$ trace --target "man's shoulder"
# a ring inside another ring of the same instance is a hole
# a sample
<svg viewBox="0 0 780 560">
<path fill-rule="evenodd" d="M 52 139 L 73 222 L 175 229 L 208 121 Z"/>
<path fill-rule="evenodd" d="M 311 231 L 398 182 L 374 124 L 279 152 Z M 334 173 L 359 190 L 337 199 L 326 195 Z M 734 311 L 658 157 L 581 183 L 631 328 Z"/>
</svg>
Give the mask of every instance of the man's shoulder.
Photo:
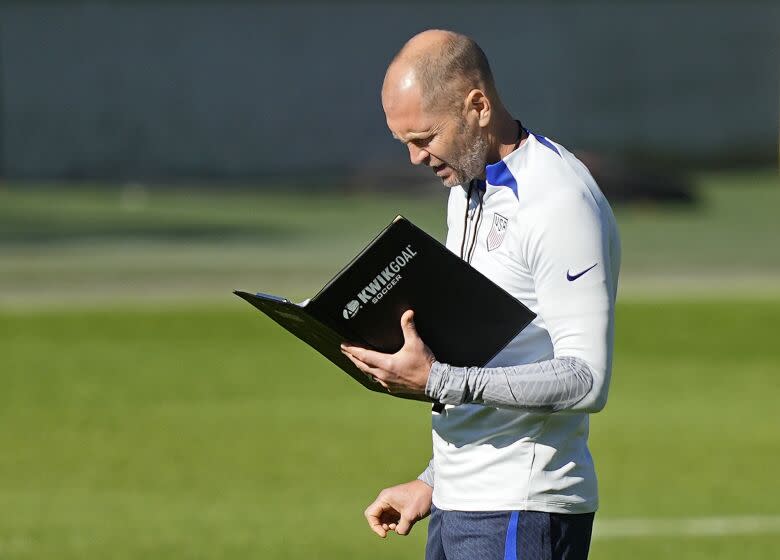
<svg viewBox="0 0 780 560">
<path fill-rule="evenodd" d="M 561 205 L 579 204 L 590 199 L 590 190 L 584 179 L 583 175 L 574 168 L 571 160 L 576 158 L 561 145 L 539 135 L 533 135 L 533 151 L 509 167 L 517 178 L 518 188 L 518 200 L 523 207 L 533 207 L 535 211 L 546 208 L 552 210 Z"/>
<path fill-rule="evenodd" d="M 563 170 L 539 166 L 525 168 L 518 183 L 518 202 L 521 209 L 532 209 L 538 211 L 547 208 L 553 208 L 562 204 L 575 203 L 582 194 L 587 191 L 587 187 L 576 177 L 564 172 Z"/>
<path fill-rule="evenodd" d="M 516 220 L 524 232 L 543 231 L 553 228 L 569 227 L 573 223 L 578 222 L 587 216 L 598 217 L 600 213 L 596 201 L 587 186 L 580 180 L 576 178 L 558 176 L 532 170 L 526 177 L 525 187 L 518 188 L 518 209 L 516 215 Z"/>
</svg>

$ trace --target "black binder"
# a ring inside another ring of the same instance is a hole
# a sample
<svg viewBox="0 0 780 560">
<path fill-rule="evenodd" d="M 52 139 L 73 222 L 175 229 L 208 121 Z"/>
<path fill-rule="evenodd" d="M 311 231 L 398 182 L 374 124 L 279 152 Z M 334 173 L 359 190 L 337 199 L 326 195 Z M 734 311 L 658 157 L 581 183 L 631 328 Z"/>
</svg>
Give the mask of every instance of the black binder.
<svg viewBox="0 0 780 560">
<path fill-rule="evenodd" d="M 535 314 L 512 296 L 402 216 L 398 216 L 315 296 L 300 305 L 281 297 L 259 293 L 234 292 L 327 358 L 368 389 L 385 393 L 389 392 L 353 365 L 340 351 L 340 343 L 347 341 L 382 352 L 391 353 L 398 351 L 404 343 L 399 319 L 406 309 L 415 310 L 415 325 L 420 336 L 439 361 L 458 366 L 483 366 L 535 318 Z M 392 392 L 393 396 L 422 400 L 430 400 L 423 396 Z"/>
</svg>

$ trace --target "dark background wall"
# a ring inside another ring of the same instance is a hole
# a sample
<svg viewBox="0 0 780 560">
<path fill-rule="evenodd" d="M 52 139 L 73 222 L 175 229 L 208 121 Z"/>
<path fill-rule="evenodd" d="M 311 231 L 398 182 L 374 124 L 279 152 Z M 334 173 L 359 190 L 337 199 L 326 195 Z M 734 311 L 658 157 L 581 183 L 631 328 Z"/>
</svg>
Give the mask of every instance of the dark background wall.
<svg viewBox="0 0 780 560">
<path fill-rule="evenodd" d="M 268 5 L 214 1 L 198 3 L 7 3 L 0 5 L 0 174 L 8 178 L 167 178 L 236 179 L 287 173 L 338 174 L 399 166 L 405 155 L 386 130 L 378 95 L 387 61 L 409 36 L 427 27 L 450 27 L 473 36 L 488 54 L 506 103 L 525 124 L 571 147 L 686 166 L 776 162 L 780 97 L 780 4 L 773 2 L 708 3 L 700 2 L 555 4 L 314 4 Z"/>
</svg>

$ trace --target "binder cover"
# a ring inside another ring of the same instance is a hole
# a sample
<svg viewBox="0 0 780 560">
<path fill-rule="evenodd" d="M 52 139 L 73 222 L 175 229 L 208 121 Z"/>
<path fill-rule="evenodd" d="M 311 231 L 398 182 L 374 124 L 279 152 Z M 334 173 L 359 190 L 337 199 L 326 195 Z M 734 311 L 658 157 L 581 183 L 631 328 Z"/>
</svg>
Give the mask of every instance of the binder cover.
<svg viewBox="0 0 780 560">
<path fill-rule="evenodd" d="M 417 332 L 439 361 L 458 366 L 484 366 L 535 318 L 535 314 L 512 296 L 402 216 L 398 216 L 315 296 L 300 305 L 281 297 L 260 293 L 234 292 L 327 358 L 368 389 L 384 393 L 389 392 L 353 365 L 340 351 L 340 343 L 347 341 L 385 353 L 394 353 L 404 345 L 399 317 L 408 309 L 414 309 Z M 429 401 L 428 397 L 392 392 L 393 396 Z"/>
</svg>

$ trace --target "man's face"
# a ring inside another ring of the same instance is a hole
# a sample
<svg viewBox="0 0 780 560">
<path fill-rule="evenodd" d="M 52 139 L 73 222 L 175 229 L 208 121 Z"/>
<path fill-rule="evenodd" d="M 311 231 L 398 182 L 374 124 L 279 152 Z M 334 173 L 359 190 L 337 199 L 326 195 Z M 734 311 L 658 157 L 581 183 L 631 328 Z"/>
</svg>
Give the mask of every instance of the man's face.
<svg viewBox="0 0 780 560">
<path fill-rule="evenodd" d="M 423 106 L 422 96 L 417 88 L 410 88 L 402 91 L 383 92 L 383 105 L 388 126 L 394 137 L 407 146 L 411 163 L 415 165 L 425 165 L 431 168 L 445 186 L 450 187 L 465 184 L 484 173 L 487 150 L 487 144 L 477 123 L 470 123 L 466 116 L 457 115 L 451 110 L 426 110 Z"/>
</svg>

